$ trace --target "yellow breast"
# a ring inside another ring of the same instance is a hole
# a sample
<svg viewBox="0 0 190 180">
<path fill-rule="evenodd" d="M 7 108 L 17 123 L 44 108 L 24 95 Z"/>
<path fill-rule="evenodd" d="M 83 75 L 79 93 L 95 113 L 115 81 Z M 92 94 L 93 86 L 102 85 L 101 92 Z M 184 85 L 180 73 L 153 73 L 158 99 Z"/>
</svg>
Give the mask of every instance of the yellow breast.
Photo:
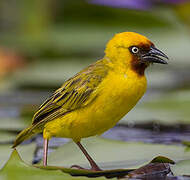
<svg viewBox="0 0 190 180">
<path fill-rule="evenodd" d="M 46 124 L 44 134 L 45 138 L 50 138 L 51 136 L 72 138 L 74 141 L 78 141 L 82 138 L 96 135 L 104 132 L 115 125 L 125 114 L 129 112 L 143 95 L 145 93 L 147 84 L 145 76 L 140 76 L 133 71 L 129 71 L 125 74 L 126 73 L 117 73 L 111 70 L 109 73 L 99 86 L 97 89 L 99 95 L 92 103 L 87 106 L 83 108 L 79 109 L 67 114 L 61 118 L 52 121 Z"/>
</svg>

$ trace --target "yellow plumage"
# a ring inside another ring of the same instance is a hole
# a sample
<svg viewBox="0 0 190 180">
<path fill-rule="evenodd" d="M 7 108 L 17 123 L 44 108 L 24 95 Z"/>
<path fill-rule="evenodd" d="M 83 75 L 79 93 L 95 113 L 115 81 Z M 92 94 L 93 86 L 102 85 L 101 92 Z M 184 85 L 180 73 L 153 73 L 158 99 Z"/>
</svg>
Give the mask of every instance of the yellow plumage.
<svg viewBox="0 0 190 180">
<path fill-rule="evenodd" d="M 34 115 L 32 125 L 28 128 L 24 130 L 18 135 L 13 147 L 15 147 L 24 140 L 37 133 L 43 132 L 43 137 L 48 140 L 52 137 L 64 137 L 73 139 L 77 143 L 83 138 L 101 134 L 113 126 L 127 113 L 133 108 L 146 91 L 147 82 L 143 72 L 149 64 L 153 62 L 165 64 L 167 62 L 157 56 L 168 57 L 154 47 L 153 43 L 143 36 L 139 34 L 131 32 L 123 32 L 115 35 L 113 39 L 109 41 L 106 47 L 104 58 L 89 66 L 68 80 L 48 99 L 42 104 L 36 114 Z M 44 161 L 45 166 L 47 161 Z"/>
<path fill-rule="evenodd" d="M 96 94 L 98 94 L 98 96 L 94 101 L 85 107 L 81 108 L 69 113 L 64 116 L 57 119 L 49 122 L 45 125 L 44 134 L 44 138 L 48 139 L 52 136 L 72 138 L 76 142 L 80 141 L 81 138 L 92 136 L 103 133 L 104 132 L 115 125 L 127 112 L 131 110 L 133 106 L 137 103 L 144 93 L 146 89 L 146 80 L 144 76 L 139 78 L 137 74 L 132 72 L 127 74 L 119 73 L 119 74 L 111 70 L 96 90 Z"/>
<path fill-rule="evenodd" d="M 143 36 L 136 33 L 127 32 L 118 34 L 111 40 L 108 43 L 105 53 L 105 57 L 80 72 L 72 78 L 65 82 L 62 87 L 55 92 L 53 96 L 48 99 L 38 110 L 33 119 L 33 123 L 29 130 L 21 132 L 15 142 L 15 146 L 25 139 L 36 133 L 43 131 L 43 135 L 45 139 L 49 139 L 53 136 L 58 137 L 64 137 L 73 139 L 75 142 L 80 141 L 81 138 L 97 135 L 102 133 L 112 127 L 128 112 L 132 109 L 145 92 L 147 84 L 146 83 L 146 79 L 144 75 L 140 76 L 137 72 L 133 70 L 131 64 L 133 59 L 129 51 L 125 50 L 132 45 L 139 45 L 140 43 L 151 44 L 149 40 Z M 84 95 L 83 99 L 86 98 L 86 100 L 73 103 L 74 96 L 80 100 L 80 94 Z M 73 93 L 74 89 L 78 94 Z"/>
</svg>

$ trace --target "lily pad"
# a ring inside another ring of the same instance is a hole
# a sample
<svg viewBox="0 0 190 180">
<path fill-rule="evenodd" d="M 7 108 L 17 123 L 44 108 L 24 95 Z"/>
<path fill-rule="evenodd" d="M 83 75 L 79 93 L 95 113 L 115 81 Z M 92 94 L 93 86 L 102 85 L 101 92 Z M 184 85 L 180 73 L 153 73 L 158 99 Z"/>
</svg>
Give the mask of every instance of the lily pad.
<svg viewBox="0 0 190 180">
<path fill-rule="evenodd" d="M 190 114 L 189 112 L 190 102 L 189 97 L 190 99 L 190 91 L 188 90 L 179 91 L 173 92 L 172 92 L 156 95 L 152 95 L 143 99 L 142 100 L 130 113 L 126 115 L 121 122 L 124 123 L 132 123 L 130 124 L 141 122 L 149 122 L 153 121 L 158 122 L 163 124 L 186 123 L 190 123 L 190 119 L 189 118 Z"/>
<path fill-rule="evenodd" d="M 34 167 L 27 164 L 23 162 L 16 150 L 14 150 L 10 157 L 8 161 L 0 172 L 0 179 L 3 180 L 15 179 L 16 180 L 23 180 L 27 179 L 28 180 L 32 180 L 36 178 L 36 176 L 39 180 L 40 178 L 44 179 L 49 180 L 55 179 L 53 180 L 60 180 L 77 179 L 79 178 L 72 177 L 68 174 L 62 172 L 58 170 L 52 169 L 46 170 Z M 89 178 L 81 177 L 80 178 L 81 180 L 86 179 L 88 179 Z M 102 177 L 100 178 L 97 179 L 106 179 Z"/>
<path fill-rule="evenodd" d="M 153 163 L 152 162 L 135 170 L 131 169 L 119 169 L 100 171 L 96 171 L 98 172 L 88 170 L 78 169 L 69 168 L 54 166 L 32 166 L 25 163 L 20 157 L 17 151 L 15 150 L 14 149 L 9 159 L 3 168 L 0 172 L 0 177 L 2 177 L 6 180 L 7 179 L 15 178 L 20 180 L 24 179 L 27 175 L 32 179 L 33 176 L 38 176 L 38 178 L 43 176 L 43 179 L 49 179 L 52 177 L 55 179 L 59 179 L 61 176 L 64 180 L 66 178 L 73 179 L 75 178 L 68 175 L 76 176 L 97 177 L 99 177 L 104 176 L 108 178 L 119 177 L 141 177 L 148 176 L 146 177 L 159 176 L 166 176 L 170 171 L 170 167 L 168 163 L 162 163 L 157 162 Z M 163 158 L 167 162 L 168 160 L 169 159 L 161 157 Z M 155 160 L 160 158 L 160 157 L 156 157 Z M 106 179 L 104 178 L 97 178 L 100 179 Z M 87 179 L 85 178 L 79 178 L 82 179 Z M 43 175 L 46 174 L 45 176 Z"/>
<path fill-rule="evenodd" d="M 12 134 L 14 133 L 4 131 L 0 131 L 0 144 L 4 144 L 4 143 L 13 141 L 15 138 L 15 134 Z"/>
<path fill-rule="evenodd" d="M 0 170 L 2 168 L 8 159 L 10 155 L 12 150 L 10 145 L 0 145 Z"/>
<path fill-rule="evenodd" d="M 96 172 L 88 170 L 78 169 L 69 168 L 54 166 L 46 166 L 48 167 L 40 166 L 35 166 L 44 169 L 50 169 L 50 170 L 54 169 L 58 169 L 66 173 L 68 173 L 74 176 L 80 176 L 95 177 L 104 176 L 108 178 L 117 177 L 125 177 L 123 176 L 130 177 L 140 177 L 149 176 L 149 177 L 154 175 L 159 176 L 167 175 L 170 171 L 170 167 L 169 164 L 174 164 L 174 161 L 166 157 L 161 156 L 155 157 L 151 162 L 146 165 L 141 167 L 138 169 L 116 169 L 110 170 L 96 171 Z"/>
<path fill-rule="evenodd" d="M 29 145 L 20 146 L 19 145 L 18 150 L 21 155 L 25 160 L 26 162 L 31 164 L 33 158 L 33 154 L 35 150 L 35 144 L 33 143 Z M 0 169 L 2 168 L 9 158 L 10 155 L 13 150 L 11 147 L 13 145 L 0 145 Z"/>
<path fill-rule="evenodd" d="M 177 176 L 186 175 L 190 176 L 190 159 L 186 160 L 183 160 L 176 163 L 176 165 L 171 167 L 171 169 L 175 176 L 176 175 Z"/>
<path fill-rule="evenodd" d="M 82 140 L 82 143 L 86 148 L 89 153 L 95 160 L 99 164 L 102 169 L 106 169 L 129 168 L 137 168 L 144 163 L 145 163 L 157 156 L 164 156 L 175 161 L 190 159 L 190 152 L 184 152 L 185 147 L 173 145 L 148 144 L 144 143 L 140 143 L 124 142 L 99 138 L 89 138 Z M 82 153 L 74 143 L 70 142 L 64 145 L 53 152 L 49 155 L 48 160 L 48 164 L 54 166 L 60 166 L 69 167 L 74 164 L 81 165 L 82 167 L 89 168 L 87 161 Z"/>
<path fill-rule="evenodd" d="M 11 130 L 9 131 L 14 130 L 20 130 L 25 128 L 28 124 L 28 123 L 21 118 L 6 118 L 2 119 L 3 123 L 1 123 L 0 129 L 5 130 Z"/>
<path fill-rule="evenodd" d="M 73 176 L 78 176 L 95 177 L 99 177 L 104 176 L 108 178 L 119 177 L 121 177 L 127 175 L 128 173 L 133 171 L 133 169 L 117 169 L 109 170 L 97 171 L 93 171 L 84 169 L 80 169 L 68 168 L 57 166 L 45 166 L 47 167 L 41 166 L 34 166 L 40 168 L 40 169 L 53 170 L 61 170 L 62 172 L 67 173 Z"/>
</svg>

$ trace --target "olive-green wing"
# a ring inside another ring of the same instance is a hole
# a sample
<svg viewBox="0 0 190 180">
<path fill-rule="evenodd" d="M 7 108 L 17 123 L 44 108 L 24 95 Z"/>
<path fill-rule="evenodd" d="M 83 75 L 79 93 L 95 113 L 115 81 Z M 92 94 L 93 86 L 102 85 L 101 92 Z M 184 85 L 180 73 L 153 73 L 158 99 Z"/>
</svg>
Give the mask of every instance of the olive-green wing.
<svg viewBox="0 0 190 180">
<path fill-rule="evenodd" d="M 109 68 L 100 60 L 95 63 L 91 65 L 68 80 L 48 99 L 41 105 L 39 109 L 34 116 L 33 119 L 32 125 L 39 125 L 43 126 L 45 123 L 64 115 L 76 109 L 81 108 L 87 105 L 93 101 L 98 95 L 97 91 L 96 90 L 99 84 L 100 84 L 107 74 Z"/>
</svg>

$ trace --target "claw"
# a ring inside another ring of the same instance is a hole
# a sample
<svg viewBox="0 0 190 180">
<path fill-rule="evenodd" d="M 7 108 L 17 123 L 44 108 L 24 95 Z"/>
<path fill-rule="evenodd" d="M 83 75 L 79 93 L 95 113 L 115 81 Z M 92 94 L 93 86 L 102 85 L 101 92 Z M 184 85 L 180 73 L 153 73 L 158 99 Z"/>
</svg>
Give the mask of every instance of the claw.
<svg viewBox="0 0 190 180">
<path fill-rule="evenodd" d="M 84 168 L 78 165 L 72 165 L 71 168 L 78 169 L 86 170 L 93 171 L 101 171 L 103 170 L 98 167 L 93 167 L 89 169 Z"/>
<path fill-rule="evenodd" d="M 78 165 L 73 165 L 69 168 L 79 169 L 88 170 L 90 169 L 86 169 Z"/>
</svg>

